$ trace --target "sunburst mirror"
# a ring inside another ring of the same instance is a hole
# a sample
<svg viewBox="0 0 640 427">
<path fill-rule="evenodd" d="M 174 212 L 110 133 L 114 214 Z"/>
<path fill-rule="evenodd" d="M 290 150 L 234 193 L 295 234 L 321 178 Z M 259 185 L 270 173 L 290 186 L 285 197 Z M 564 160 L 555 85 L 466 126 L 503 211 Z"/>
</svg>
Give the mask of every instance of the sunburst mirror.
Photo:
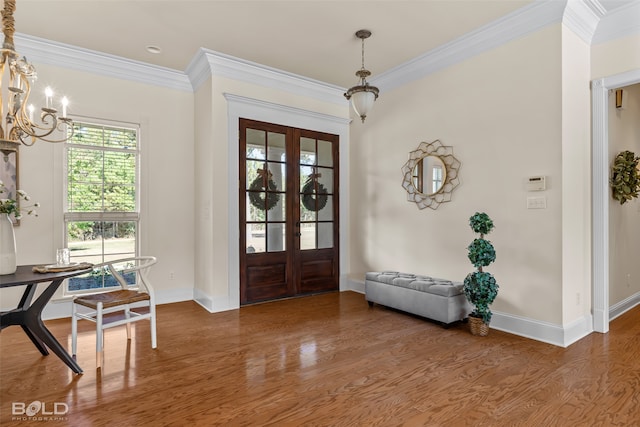
<svg viewBox="0 0 640 427">
<path fill-rule="evenodd" d="M 407 199 L 411 202 L 415 202 L 419 209 L 429 208 L 437 209 L 440 204 L 451 201 L 451 193 L 460 183 L 458 175 L 461 164 L 454 156 L 452 147 L 443 145 L 438 139 L 432 142 L 421 142 L 417 150 L 410 152 L 409 159 L 406 164 L 402 167 L 403 179 L 402 187 L 408 192 Z"/>
</svg>

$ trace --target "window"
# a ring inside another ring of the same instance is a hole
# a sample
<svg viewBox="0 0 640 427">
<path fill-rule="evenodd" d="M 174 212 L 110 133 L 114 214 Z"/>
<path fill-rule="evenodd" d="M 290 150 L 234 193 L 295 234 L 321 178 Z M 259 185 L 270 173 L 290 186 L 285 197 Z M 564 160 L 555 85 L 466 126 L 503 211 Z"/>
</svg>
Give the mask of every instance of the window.
<svg viewBox="0 0 640 427">
<path fill-rule="evenodd" d="M 88 262 L 96 264 L 112 260 L 136 255 L 137 251 L 139 212 L 138 196 L 139 192 L 139 132 L 138 127 L 94 124 L 82 122 L 74 122 L 74 135 L 66 144 L 66 202 L 64 218 L 66 246 L 71 250 L 71 262 Z M 90 274 L 68 279 L 68 291 L 74 291 L 119 286 L 105 270 L 97 270 Z"/>
<path fill-rule="evenodd" d="M 437 193 L 440 189 L 443 183 L 443 170 L 442 166 L 438 165 L 434 165 L 433 167 L 432 174 L 432 194 L 433 194 Z"/>
</svg>

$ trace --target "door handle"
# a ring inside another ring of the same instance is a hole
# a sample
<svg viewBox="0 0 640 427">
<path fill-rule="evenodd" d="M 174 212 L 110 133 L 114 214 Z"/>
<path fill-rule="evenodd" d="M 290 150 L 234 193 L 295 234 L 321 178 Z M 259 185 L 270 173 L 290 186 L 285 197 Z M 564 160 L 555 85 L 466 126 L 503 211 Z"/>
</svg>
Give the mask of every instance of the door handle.
<svg viewBox="0 0 640 427">
<path fill-rule="evenodd" d="M 301 237 L 301 233 L 299 232 L 295 232 L 294 236 L 295 235 L 297 237 Z"/>
</svg>

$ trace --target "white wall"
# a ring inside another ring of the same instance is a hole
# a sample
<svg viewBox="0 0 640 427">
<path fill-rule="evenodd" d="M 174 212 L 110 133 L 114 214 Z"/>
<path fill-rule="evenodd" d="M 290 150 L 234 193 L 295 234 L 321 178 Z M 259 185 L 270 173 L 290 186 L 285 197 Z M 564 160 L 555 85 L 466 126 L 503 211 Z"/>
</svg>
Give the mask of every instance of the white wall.
<svg viewBox="0 0 640 427">
<path fill-rule="evenodd" d="M 65 92 L 71 101 L 70 114 L 114 120 L 140 124 L 142 157 L 141 196 L 142 216 L 140 226 L 141 244 L 140 253 L 157 256 L 158 264 L 151 270 L 150 279 L 157 291 L 160 303 L 193 298 L 194 277 L 193 272 L 194 257 L 193 236 L 194 178 L 193 174 L 194 140 L 193 93 L 169 89 L 44 65 L 35 63 L 39 76 L 39 86 L 43 87 L 49 82 L 55 82 L 55 89 Z M 38 218 L 25 218 L 16 230 L 18 264 L 40 264 L 54 261 L 55 248 L 62 246 L 63 238 L 62 162 L 63 146 L 37 142 L 34 146 L 20 148 L 20 185 L 41 205 Z M 5 289 L 0 294 L 2 308 L 14 308 L 22 289 Z M 47 308 L 50 316 L 63 315 L 67 309 L 50 304 Z M 54 299 L 62 296 L 60 290 Z"/>
<path fill-rule="evenodd" d="M 562 324 L 562 120 L 561 31 L 558 24 L 517 40 L 428 76 L 419 81 L 383 94 L 364 125 L 352 125 L 352 170 L 351 260 L 353 275 L 362 277 L 366 271 L 398 270 L 462 280 L 473 268 L 467 258 L 466 248 L 475 236 L 468 226 L 468 219 L 475 211 L 484 211 L 493 218 L 496 228 L 489 236 L 497 251 L 497 261 L 486 269 L 494 274 L 501 288 L 492 310 L 555 324 Z M 406 201 L 400 170 L 408 155 L 420 142 L 436 140 L 452 147 L 462 165 L 460 170 L 461 184 L 454 192 L 452 201 L 441 205 L 437 210 L 418 210 L 415 204 Z M 546 175 L 549 189 L 538 193 L 527 193 L 524 180 L 534 175 Z M 546 197 L 547 209 L 531 210 L 525 209 L 528 196 Z"/>
<path fill-rule="evenodd" d="M 609 259 L 610 263 L 609 278 L 609 302 L 612 307 L 634 296 L 638 299 L 640 292 L 640 265 L 638 261 L 640 252 L 640 199 L 636 198 L 622 205 L 610 196 L 609 201 Z M 622 151 L 630 150 L 640 157 L 640 83 L 623 88 L 623 108 L 615 109 L 615 93 L 611 94 L 609 101 L 609 152 L 610 166 L 614 163 L 615 156 Z"/>
</svg>

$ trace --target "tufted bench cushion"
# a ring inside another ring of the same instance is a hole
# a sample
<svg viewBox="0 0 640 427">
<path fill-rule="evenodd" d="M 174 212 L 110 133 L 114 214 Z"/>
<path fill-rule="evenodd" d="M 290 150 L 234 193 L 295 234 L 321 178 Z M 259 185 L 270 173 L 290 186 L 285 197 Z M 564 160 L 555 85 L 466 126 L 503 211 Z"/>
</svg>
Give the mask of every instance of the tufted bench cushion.
<svg viewBox="0 0 640 427">
<path fill-rule="evenodd" d="M 445 324 L 465 319 L 472 309 L 463 292 L 463 283 L 426 276 L 392 271 L 368 272 L 365 279 L 365 296 L 370 305 L 376 303 L 407 312 L 432 319 Z"/>
</svg>

